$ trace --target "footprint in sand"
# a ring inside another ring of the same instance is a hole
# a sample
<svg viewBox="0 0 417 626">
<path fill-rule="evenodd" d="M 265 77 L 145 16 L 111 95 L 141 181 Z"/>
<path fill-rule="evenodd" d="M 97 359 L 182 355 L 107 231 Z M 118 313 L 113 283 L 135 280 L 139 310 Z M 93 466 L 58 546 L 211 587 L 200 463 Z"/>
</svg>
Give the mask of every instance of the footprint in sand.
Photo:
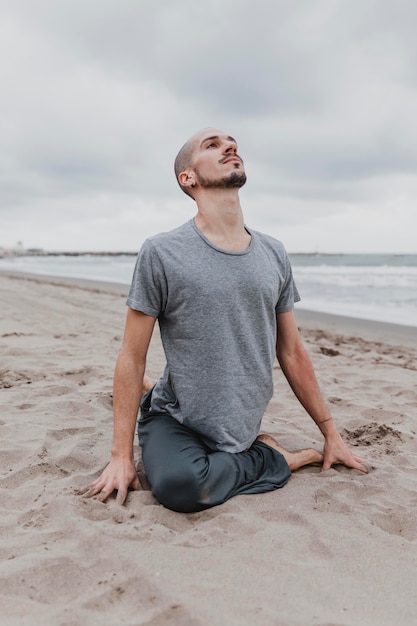
<svg viewBox="0 0 417 626">
<path fill-rule="evenodd" d="M 382 530 L 391 535 L 396 535 L 409 541 L 414 541 L 417 537 L 417 515 L 410 512 L 410 506 L 404 507 L 399 507 L 397 506 L 395 510 L 389 509 L 385 512 L 372 515 L 370 517 L 371 522 L 376 525 Z"/>
</svg>

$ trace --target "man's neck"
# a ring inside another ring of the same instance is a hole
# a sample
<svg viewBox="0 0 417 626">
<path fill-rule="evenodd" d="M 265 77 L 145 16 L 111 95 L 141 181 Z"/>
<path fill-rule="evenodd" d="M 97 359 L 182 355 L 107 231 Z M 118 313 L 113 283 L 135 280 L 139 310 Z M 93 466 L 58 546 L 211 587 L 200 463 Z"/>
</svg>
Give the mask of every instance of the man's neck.
<svg viewBox="0 0 417 626">
<path fill-rule="evenodd" d="M 237 190 L 211 190 L 206 190 L 196 198 L 198 209 L 195 219 L 195 223 L 197 227 L 207 238 L 212 243 L 218 247 L 226 250 L 235 251 L 241 251 L 245 249 L 249 246 L 251 237 L 244 227 L 244 222 L 243 215 Z"/>
</svg>

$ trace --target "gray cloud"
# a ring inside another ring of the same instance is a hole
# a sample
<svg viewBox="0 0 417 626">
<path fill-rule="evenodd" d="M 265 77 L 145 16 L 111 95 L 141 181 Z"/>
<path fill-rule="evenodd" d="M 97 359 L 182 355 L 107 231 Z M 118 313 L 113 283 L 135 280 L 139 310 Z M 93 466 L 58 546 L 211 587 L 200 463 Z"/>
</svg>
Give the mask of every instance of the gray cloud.
<svg viewBox="0 0 417 626">
<path fill-rule="evenodd" d="M 193 206 L 180 195 L 171 168 L 177 149 L 196 129 L 210 125 L 221 126 L 238 138 L 248 171 L 248 184 L 243 195 L 260 229 L 303 220 L 313 228 L 318 220 L 360 210 L 364 229 L 371 230 L 376 203 L 390 224 L 393 205 L 407 215 L 415 189 L 417 158 L 417 126 L 414 119 L 417 102 L 417 46 L 414 30 L 417 6 L 412 0 L 364 0 L 360 3 L 338 0 L 286 2 L 279 0 L 214 0 L 204 4 L 186 0 L 155 2 L 148 0 L 38 0 L 3 1 L 0 11 L 0 68 L 2 84 L 0 111 L 0 244 L 23 237 L 60 245 L 62 224 L 90 224 L 90 239 L 85 235 L 82 244 L 93 248 L 111 244 L 113 232 L 118 232 L 117 246 L 132 247 L 131 232 L 139 224 L 143 233 L 176 225 L 176 217 L 193 211 Z M 291 215 L 275 212 L 272 206 L 291 206 Z M 380 250 L 393 245 L 381 232 Z M 411 248 L 408 236 L 395 245 Z M 343 247 L 343 237 L 335 240 Z"/>
</svg>

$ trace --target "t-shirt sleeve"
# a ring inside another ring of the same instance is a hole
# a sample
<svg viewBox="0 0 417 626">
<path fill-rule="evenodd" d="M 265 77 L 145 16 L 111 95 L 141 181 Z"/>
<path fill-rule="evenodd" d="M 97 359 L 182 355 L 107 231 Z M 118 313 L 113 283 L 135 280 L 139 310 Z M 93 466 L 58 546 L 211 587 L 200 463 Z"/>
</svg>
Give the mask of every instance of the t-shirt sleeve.
<svg viewBox="0 0 417 626">
<path fill-rule="evenodd" d="M 293 278 L 291 264 L 287 254 L 285 251 L 285 276 L 283 286 L 276 307 L 276 313 L 284 313 L 293 310 L 295 303 L 301 300 L 299 293 Z"/>
<path fill-rule="evenodd" d="M 158 317 L 165 307 L 167 291 L 166 278 L 161 261 L 154 246 L 150 240 L 146 240 L 138 254 L 129 293 L 126 304 L 133 309 L 154 317 Z"/>
</svg>

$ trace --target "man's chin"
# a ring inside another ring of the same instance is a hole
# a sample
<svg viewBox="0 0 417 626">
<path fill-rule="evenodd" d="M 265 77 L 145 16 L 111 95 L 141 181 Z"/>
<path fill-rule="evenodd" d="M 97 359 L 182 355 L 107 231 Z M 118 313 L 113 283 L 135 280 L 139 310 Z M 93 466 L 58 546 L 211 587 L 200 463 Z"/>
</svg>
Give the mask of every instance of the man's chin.
<svg viewBox="0 0 417 626">
<path fill-rule="evenodd" d="M 246 182 L 247 178 L 245 172 L 243 171 L 233 171 L 228 178 L 227 185 L 226 183 L 226 188 L 239 188 L 243 186 Z"/>
<path fill-rule="evenodd" d="M 210 189 L 224 189 L 241 188 L 245 184 L 247 179 L 246 175 L 244 171 L 233 171 L 228 175 L 219 179 L 214 179 L 212 180 L 199 178 L 198 183 L 203 188 Z"/>
</svg>

